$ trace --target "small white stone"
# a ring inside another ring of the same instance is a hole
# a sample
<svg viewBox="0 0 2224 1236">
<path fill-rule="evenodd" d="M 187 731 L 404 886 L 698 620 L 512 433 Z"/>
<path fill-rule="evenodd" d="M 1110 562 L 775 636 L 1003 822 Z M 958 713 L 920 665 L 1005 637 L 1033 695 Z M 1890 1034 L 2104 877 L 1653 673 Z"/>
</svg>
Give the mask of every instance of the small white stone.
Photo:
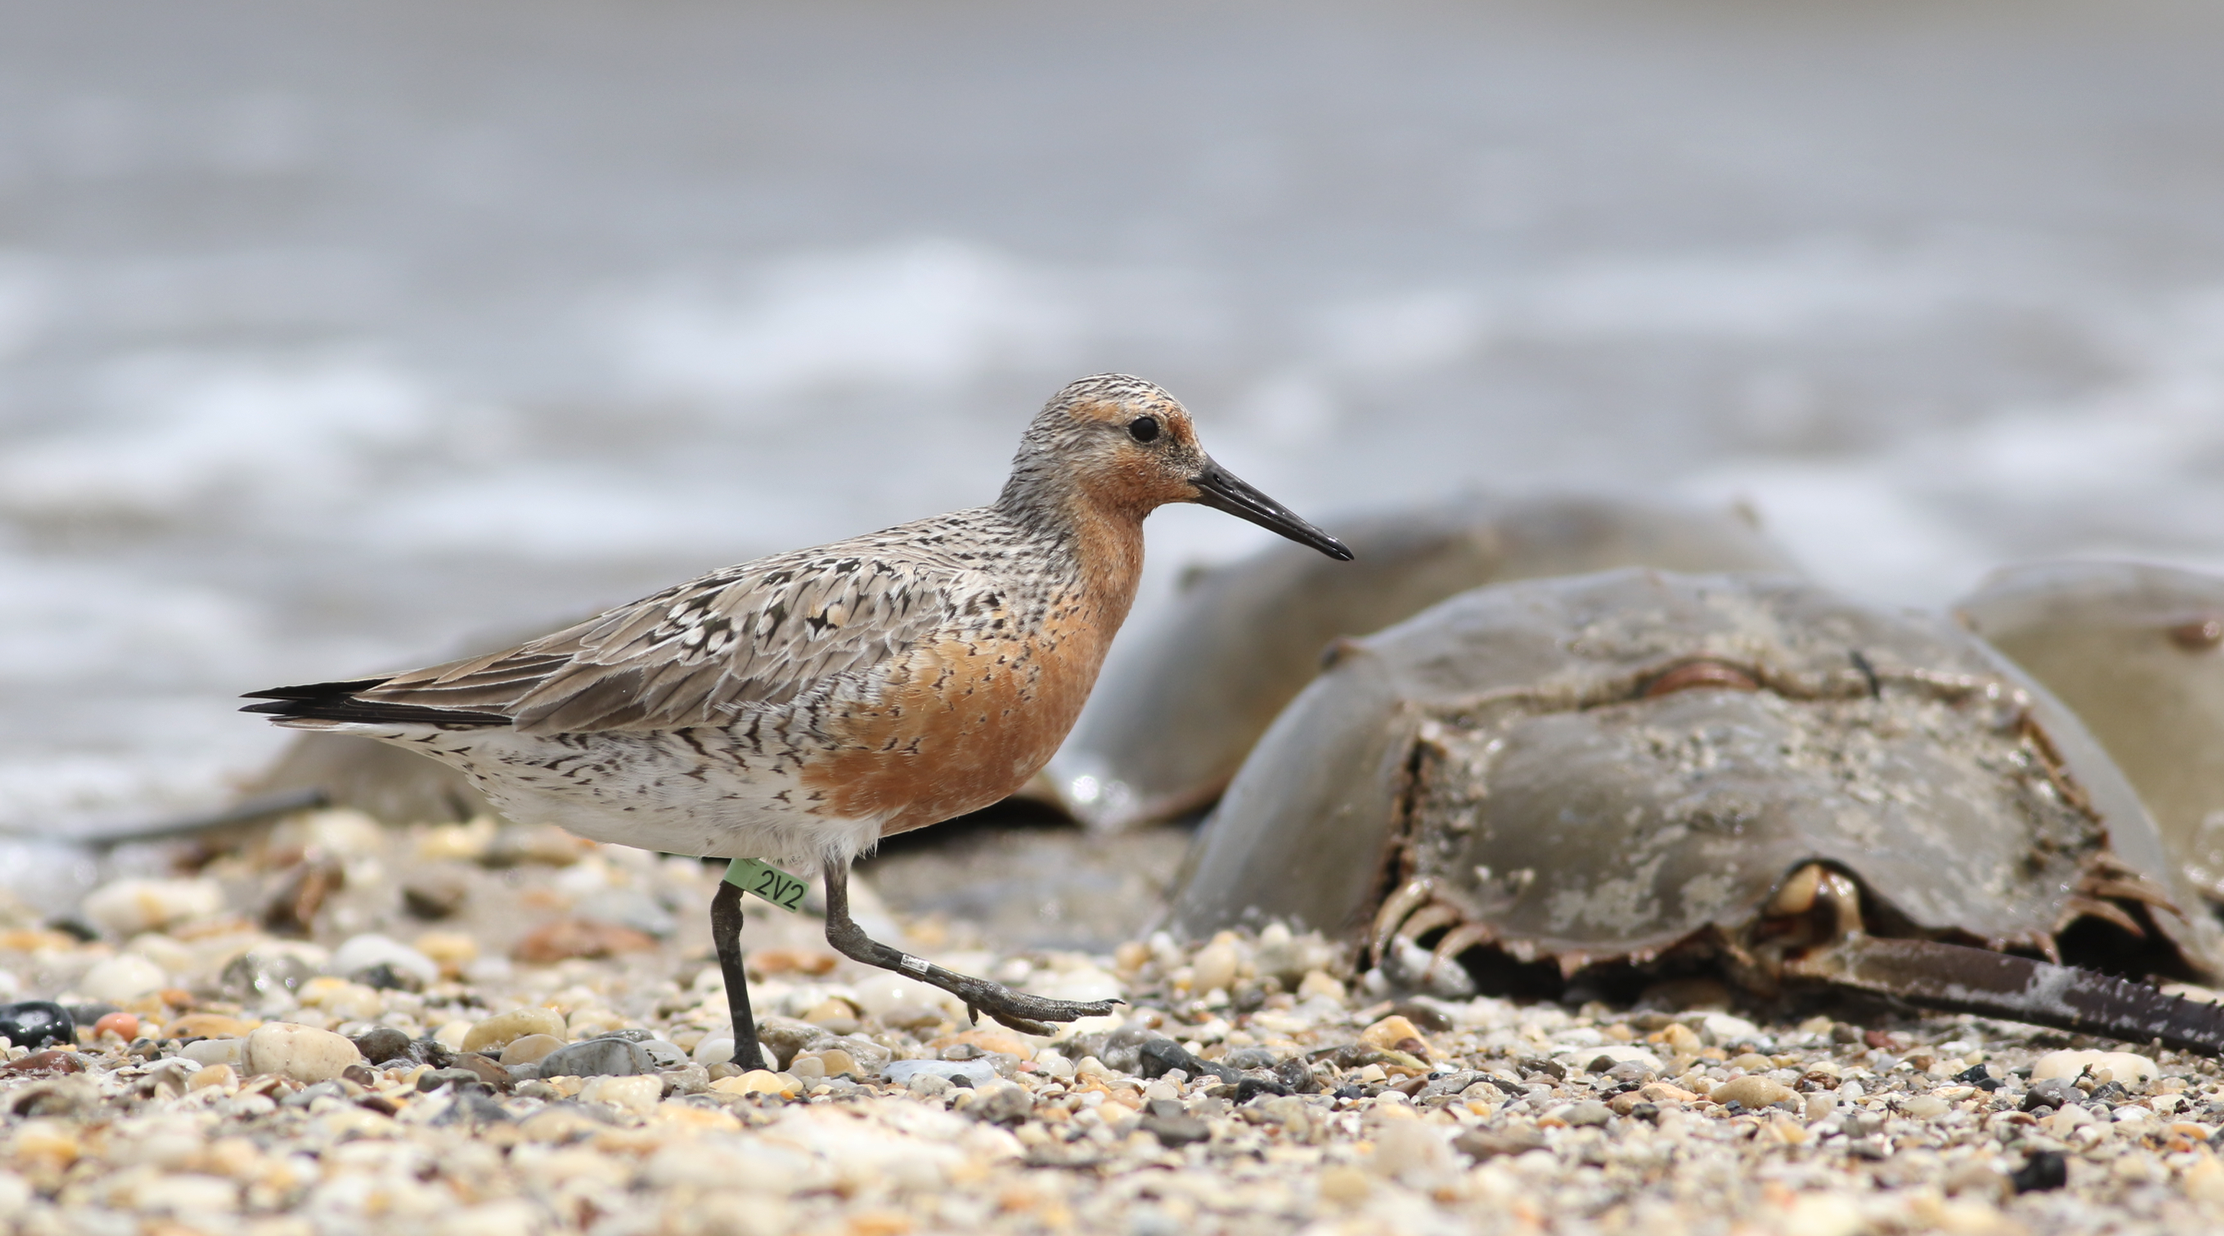
<svg viewBox="0 0 2224 1236">
<path fill-rule="evenodd" d="M 1575 1064 L 1587 1070 L 1593 1062 L 1603 1056 L 1618 1064 L 1635 1062 L 1659 1075 L 1664 1069 L 1657 1057 L 1647 1049 L 1626 1044 L 1600 1044 L 1602 1045 L 1567 1048 L 1556 1051 L 1554 1059 Z"/>
<path fill-rule="evenodd" d="M 1701 1032 L 1710 1037 L 1715 1046 L 1746 1040 L 1757 1040 L 1763 1037 L 1757 1025 L 1745 1019 L 1722 1013 L 1713 1013 L 1706 1016 L 1701 1025 Z"/>
<path fill-rule="evenodd" d="M 256 1029 L 246 1038 L 245 1070 L 252 1075 L 277 1074 L 308 1084 L 336 1079 L 347 1066 L 362 1062 L 361 1053 L 349 1039 L 334 1032 L 292 1023 L 270 1023 Z"/>
<path fill-rule="evenodd" d="M 160 990 L 168 985 L 168 976 L 160 966 L 142 956 L 126 953 L 102 960 L 87 970 L 78 983 L 79 991 L 94 1000 L 112 1004 L 124 1004 Z"/>
<path fill-rule="evenodd" d="M 2042 1055 L 2034 1062 L 2031 1080 L 2035 1082 L 2056 1078 L 2074 1080 L 2089 1067 L 2096 1073 L 2105 1070 L 2112 1074 L 2113 1080 L 2129 1085 L 2159 1076 L 2159 1069 L 2153 1060 L 2133 1053 L 2061 1050 Z"/>
<path fill-rule="evenodd" d="M 1191 991 L 1200 991 L 1225 990 L 1233 985 L 1242 959 L 1232 938 L 1216 940 L 1197 952 L 1192 963 Z"/>
<path fill-rule="evenodd" d="M 1049 998 L 1083 1003 L 1124 998 L 1125 988 L 1115 976 L 1093 966 L 1084 965 L 1061 971 L 1037 971 L 1027 983 L 1024 990 Z"/>
<path fill-rule="evenodd" d="M 1785 1236 L 1854 1236 L 1867 1226 L 1858 1198 L 1843 1193 L 1806 1193 L 1792 1199 L 1774 1230 Z"/>
<path fill-rule="evenodd" d="M 218 1177 L 195 1173 L 159 1175 L 132 1190 L 132 1200 L 135 1208 L 154 1213 L 228 1213 L 238 1209 L 240 1188 L 235 1182 Z"/>
<path fill-rule="evenodd" d="M 246 1038 L 210 1038 L 184 1044 L 179 1051 L 180 1056 L 203 1067 L 219 1064 L 244 1066 Z"/>
<path fill-rule="evenodd" d="M 481 1203 L 445 1214 L 433 1226 L 436 1236 L 532 1236 L 545 1228 L 544 1218 L 539 1208 L 526 1200 L 514 1198 Z"/>
<path fill-rule="evenodd" d="M 867 977 L 846 992 L 867 1015 L 875 1019 L 902 1008 L 943 1009 L 948 1012 L 948 1003 L 956 999 L 938 989 L 896 973 L 882 971 Z M 963 1020 L 963 1006 L 959 1004 L 956 1019 Z"/>
<path fill-rule="evenodd" d="M 1443 1134 L 1434 1126 L 1415 1120 L 1394 1120 L 1383 1123 L 1375 1132 L 1375 1153 L 1368 1165 L 1377 1175 L 1411 1180 L 1444 1172 L 1450 1168 L 1450 1149 Z"/>
<path fill-rule="evenodd" d="M 637 1114 L 647 1114 L 655 1108 L 662 1095 L 662 1079 L 648 1075 L 590 1078 L 578 1096 L 582 1101 L 607 1103 Z"/>
<path fill-rule="evenodd" d="M 444 1024 L 434 1033 L 435 1040 L 451 1051 L 461 1051 L 474 1023 L 467 1020 L 457 1019 Z"/>
<path fill-rule="evenodd" d="M 434 983 L 440 976 L 439 965 L 418 950 L 382 934 L 364 933 L 350 938 L 333 953 L 329 965 L 331 973 L 344 977 L 381 964 L 389 965 L 397 974 L 409 975 L 422 984 Z"/>
<path fill-rule="evenodd" d="M 88 895 L 82 904 L 83 917 L 110 937 L 127 938 L 221 912 L 224 905 L 222 891 L 213 880 L 125 879 L 111 882 Z"/>
<path fill-rule="evenodd" d="M 691 1056 L 695 1063 L 706 1066 L 729 1062 L 734 1058 L 735 1040 L 730 1034 L 714 1033 L 705 1036 L 696 1046 Z"/>
</svg>

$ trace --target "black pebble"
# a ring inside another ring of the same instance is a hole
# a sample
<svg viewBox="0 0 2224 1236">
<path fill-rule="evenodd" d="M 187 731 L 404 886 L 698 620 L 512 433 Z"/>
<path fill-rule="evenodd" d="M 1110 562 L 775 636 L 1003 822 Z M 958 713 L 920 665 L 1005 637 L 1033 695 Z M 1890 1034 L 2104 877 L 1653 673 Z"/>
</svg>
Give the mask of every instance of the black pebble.
<svg viewBox="0 0 2224 1236">
<path fill-rule="evenodd" d="M 460 1068 L 430 1069 L 418 1077 L 417 1088 L 420 1092 L 430 1092 L 446 1085 L 454 1085 L 460 1090 L 487 1090 L 486 1084 L 475 1072 Z"/>
<path fill-rule="evenodd" d="M 1274 1095 L 1286 1095 L 1290 1093 L 1289 1087 L 1278 1082 L 1257 1077 L 1244 1077 L 1237 1083 L 1234 1101 L 1239 1106 L 1249 1103 L 1263 1094 Z"/>
<path fill-rule="evenodd" d="M 15 1046 L 36 1050 L 54 1042 L 72 1047 L 75 1043 L 75 1022 L 70 1012 L 59 1004 L 48 1001 L 23 1001 L 0 1006 L 0 1036 L 4 1036 Z"/>
<path fill-rule="evenodd" d="M 349 977 L 354 981 L 378 990 L 414 990 L 415 984 L 409 979 L 396 972 L 390 964 L 382 962 L 357 971 Z"/>
<path fill-rule="evenodd" d="M 374 1028 L 352 1040 L 365 1059 L 372 1064 L 381 1064 L 397 1058 L 405 1059 L 410 1058 L 412 1041 L 408 1035 L 397 1029 L 382 1026 Z"/>
<path fill-rule="evenodd" d="M 99 932 L 80 920 L 65 916 L 49 920 L 46 927 L 67 934 L 84 943 L 89 943 L 99 938 Z"/>
<path fill-rule="evenodd" d="M 2030 1154 L 2023 1165 L 2012 1172 L 2009 1178 L 2016 1194 L 2038 1191 L 2048 1191 L 2063 1188 L 2067 1183 L 2067 1165 L 2065 1156 L 2058 1151 L 2040 1150 Z"/>
<path fill-rule="evenodd" d="M 1240 1084 L 1242 1074 L 1224 1065 L 1202 1061 L 1173 1040 L 1160 1038 L 1145 1042 L 1139 1049 L 1139 1063 L 1141 1074 L 1147 1078 L 1157 1078 L 1174 1069 L 1181 1069 L 1191 1078 L 1210 1075 L 1226 1084 Z"/>
<path fill-rule="evenodd" d="M 1354 1085 L 1348 1085 L 1337 1089 L 1334 1093 L 1334 1097 L 1345 1100 L 1355 1100 L 1365 1097 L 1365 1092 L 1361 1087 Z"/>
<path fill-rule="evenodd" d="M 2066 1081 L 2059 1078 L 2051 1078 L 2031 1084 L 2020 1105 L 2025 1112 L 2033 1112 L 2042 1105 L 2058 1109 L 2074 1102 L 2082 1102 L 2085 1096 Z"/>
<path fill-rule="evenodd" d="M 97 1002 L 89 1002 L 64 1006 L 77 1026 L 91 1026 L 97 1023 L 101 1017 L 119 1011 L 116 1005 Z"/>
</svg>

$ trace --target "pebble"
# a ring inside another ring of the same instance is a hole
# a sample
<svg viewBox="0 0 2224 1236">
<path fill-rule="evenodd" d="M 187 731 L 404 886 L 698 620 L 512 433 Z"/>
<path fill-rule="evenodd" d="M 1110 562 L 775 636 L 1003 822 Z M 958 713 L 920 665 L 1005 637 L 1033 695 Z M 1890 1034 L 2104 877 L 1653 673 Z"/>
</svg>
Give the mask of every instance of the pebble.
<svg viewBox="0 0 2224 1236">
<path fill-rule="evenodd" d="M 500 1063 L 505 1066 L 540 1063 L 548 1056 L 564 1046 L 563 1040 L 552 1034 L 537 1033 L 524 1035 L 512 1040 L 501 1049 Z"/>
<path fill-rule="evenodd" d="M 2134 1053 L 2124 1052 L 2061 1050 L 2044 1054 L 2033 1062 L 2031 1080 L 2036 1082 L 2059 1078 L 2074 1081 L 2090 1067 L 2096 1074 L 2106 1069 L 2114 1080 L 2127 1085 L 2152 1079 L 2160 1073 L 2154 1060 Z"/>
<path fill-rule="evenodd" d="M 308 1084 L 336 1079 L 347 1066 L 362 1063 L 362 1056 L 355 1044 L 340 1034 L 308 1026 L 288 1023 L 269 1023 L 257 1029 L 246 1038 L 243 1060 L 249 1075 L 275 1074 Z"/>
<path fill-rule="evenodd" d="M 1702 1020 L 1700 1028 L 1702 1034 L 1710 1038 L 1717 1044 L 1727 1044 L 1757 1039 L 1762 1035 L 1758 1026 L 1751 1021 L 1725 1013 L 1710 1013 Z"/>
<path fill-rule="evenodd" d="M 563 1077 L 628 1076 L 654 1071 L 654 1061 L 642 1045 L 617 1038 L 598 1038 L 567 1045 L 551 1052 L 539 1061 L 539 1074 L 542 1078 Z"/>
<path fill-rule="evenodd" d="M 1913 1118 L 1923 1120 L 1935 1119 L 1952 1110 L 1952 1104 L 1941 1098 L 1931 1095 L 1921 1095 L 1908 1099 L 1901 1107 L 1901 1112 Z"/>
<path fill-rule="evenodd" d="M 1192 989 L 1201 993 L 1216 989 L 1227 990 L 1234 985 L 1241 959 L 1230 938 L 1226 940 L 1217 939 L 1197 953 L 1192 962 Z"/>
<path fill-rule="evenodd" d="M 1024 1123 L 1033 1112 L 1034 1098 L 1025 1088 L 1010 1082 L 997 1082 L 976 1087 L 976 1100 L 965 1109 L 967 1116 L 993 1125 L 1014 1126 Z"/>
<path fill-rule="evenodd" d="M 475 1023 L 464 1037 L 461 1049 L 467 1051 L 501 1050 L 516 1040 L 528 1036 L 559 1037 L 566 1032 L 565 1019 L 553 1009 L 533 1006 L 526 1006 L 495 1015 Z"/>
<path fill-rule="evenodd" d="M 246 1039 L 242 1037 L 227 1037 L 202 1039 L 186 1043 L 180 1049 L 180 1054 L 183 1058 L 205 1066 L 221 1064 L 243 1066 L 245 1062 Z"/>
<path fill-rule="evenodd" d="M 1371 1024 L 1359 1035 L 1358 1042 L 1363 1046 L 1382 1052 L 1402 1052 L 1418 1056 L 1424 1060 L 1432 1058 L 1429 1046 L 1419 1029 L 1405 1016 L 1391 1015 Z"/>
<path fill-rule="evenodd" d="M 1749 1074 L 1728 1081 L 1714 1088 L 1709 1097 L 1718 1104 L 1740 1103 L 1748 1110 L 1756 1110 L 1793 1099 L 1796 1093 L 1789 1087 L 1765 1076 Z"/>
<path fill-rule="evenodd" d="M 392 1027 L 380 1026 L 372 1028 L 353 1040 L 363 1059 L 373 1064 L 382 1064 L 397 1059 L 408 1060 L 412 1058 L 412 1041 L 409 1035 Z"/>
<path fill-rule="evenodd" d="M 1340 1004 L 1347 998 L 1344 984 L 1323 970 L 1315 969 L 1305 974 L 1298 985 L 1296 995 L 1301 1000 L 1323 999 Z"/>
<path fill-rule="evenodd" d="M 599 1076 L 590 1079 L 578 1096 L 582 1101 L 608 1103 L 639 1115 L 646 1115 L 654 1109 L 662 1096 L 662 1085 L 658 1078 L 647 1076 Z"/>
<path fill-rule="evenodd" d="M 310 963 L 296 952 L 255 949 L 242 953 L 226 964 L 219 978 L 219 988 L 229 999 L 258 1002 L 282 994 L 289 996 L 312 978 L 315 972 Z"/>
<path fill-rule="evenodd" d="M 1435 1127 L 1416 1121 L 1393 1121 L 1382 1125 L 1374 1132 L 1375 1151 L 1368 1165 L 1376 1174 L 1421 1183 L 1419 1179 L 1446 1172 L 1452 1167 L 1451 1147 L 1447 1136 Z"/>
<path fill-rule="evenodd" d="M 736 1042 L 730 1034 L 709 1034 L 699 1041 L 690 1054 L 694 1062 L 706 1066 L 725 1063 L 732 1060 Z"/>
<path fill-rule="evenodd" d="M 408 977 L 418 988 L 435 982 L 442 976 L 439 964 L 419 950 L 382 934 L 364 933 L 350 938 L 333 952 L 329 965 L 332 972 L 341 976 L 351 976 L 384 965 L 397 975 Z"/>
<path fill-rule="evenodd" d="M 959 1061 L 941 1060 L 901 1060 L 888 1063 L 884 1068 L 881 1075 L 898 1086 L 908 1085 L 913 1078 L 923 1075 L 935 1076 L 954 1083 L 961 1077 L 976 1086 L 996 1079 L 997 1073 L 993 1064 L 984 1060 Z"/>
<path fill-rule="evenodd" d="M 656 948 L 655 937 L 632 928 L 591 919 L 567 918 L 546 924 L 525 936 L 513 949 L 512 955 L 515 960 L 531 964 L 546 965 L 570 959 L 595 959 L 650 951 Z"/>
<path fill-rule="evenodd" d="M 143 956 L 127 953 L 102 960 L 87 970 L 78 983 L 78 990 L 95 1000 L 116 1004 L 126 1003 L 161 990 L 169 984 L 168 976 L 160 966 Z"/>
<path fill-rule="evenodd" d="M 140 1020 L 135 1014 L 119 1011 L 104 1015 L 95 1022 L 93 1032 L 96 1037 L 111 1035 L 125 1042 L 129 1042 L 137 1037 L 140 1027 Z"/>
<path fill-rule="evenodd" d="M 574 912 L 578 917 L 618 925 L 659 939 L 671 936 L 679 926 L 674 914 L 651 895 L 633 888 L 606 888 L 589 895 L 575 904 Z"/>
<path fill-rule="evenodd" d="M 259 1024 L 237 1017 L 217 1013 L 196 1012 L 185 1014 L 172 1021 L 164 1030 L 165 1036 L 175 1038 L 202 1038 L 243 1037 Z"/>
<path fill-rule="evenodd" d="M 1622 1044 L 1603 1044 L 1598 1046 L 1569 1048 L 1556 1052 L 1555 1059 L 1577 1064 L 1587 1071 L 1603 1073 L 1616 1066 L 1627 1064 L 1639 1065 L 1657 1075 L 1663 1070 L 1659 1058 L 1645 1048 Z M 1593 1068 L 1601 1060 L 1608 1062 L 1605 1068 Z"/>
<path fill-rule="evenodd" d="M 158 932 L 189 921 L 215 916 L 225 908 L 221 886 L 209 879 L 152 879 L 130 878 L 107 883 L 86 896 L 81 905 L 82 917 L 106 936 L 123 940 L 148 932 Z"/>
<path fill-rule="evenodd" d="M 754 1070 L 735 1077 L 726 1078 L 712 1083 L 710 1088 L 720 1092 L 740 1095 L 757 1094 L 772 1094 L 786 1097 L 801 1091 L 800 1081 L 790 1075 L 763 1070 Z"/>
<path fill-rule="evenodd" d="M 19 1001 L 0 1006 L 0 1037 L 5 1037 L 13 1046 L 35 1050 L 50 1043 L 72 1044 L 75 1040 L 74 1021 L 69 1012 L 59 1004 L 51 1001 Z"/>
<path fill-rule="evenodd" d="M 1791 1200 L 1773 1227 L 1778 1236 L 1857 1236 L 1869 1226 L 1857 1199 L 1850 1194 L 1838 1192 L 1802 1193 Z"/>
<path fill-rule="evenodd" d="M 909 1092 L 923 1098 L 932 1098 L 947 1094 L 956 1088 L 954 1084 L 948 1077 L 933 1073 L 920 1072 L 910 1076 L 902 1083 Z"/>
<path fill-rule="evenodd" d="M 1614 1114 L 1606 1104 L 1595 1100 L 1583 1100 L 1572 1105 L 1559 1115 L 1569 1127 L 1597 1127 L 1609 1124 Z"/>
</svg>

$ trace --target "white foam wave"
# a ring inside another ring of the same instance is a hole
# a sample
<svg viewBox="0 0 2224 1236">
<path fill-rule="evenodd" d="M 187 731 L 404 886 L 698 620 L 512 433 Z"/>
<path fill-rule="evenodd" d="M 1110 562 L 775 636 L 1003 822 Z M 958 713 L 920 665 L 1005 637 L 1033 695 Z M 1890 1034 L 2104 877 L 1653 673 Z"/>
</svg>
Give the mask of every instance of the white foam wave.
<svg viewBox="0 0 2224 1236">
<path fill-rule="evenodd" d="M 2043 406 L 2011 406 L 1969 423 L 1908 434 L 1878 451 L 1824 462 L 1743 457 L 1688 480 L 1686 490 L 1708 498 L 1742 497 L 1758 506 L 1771 528 L 1819 576 L 1867 596 L 1929 606 L 1944 604 L 1992 568 L 2019 558 L 2088 555 L 2133 556 L 2211 570 L 2224 566 L 2224 289 L 2188 293 L 2119 335 L 2122 377 L 2077 398 Z"/>
<path fill-rule="evenodd" d="M 21 517 L 120 517 L 170 519 L 211 507 L 322 509 L 359 492 L 382 457 L 409 450 L 444 428 L 424 387 L 394 367 L 369 356 L 341 352 L 282 358 L 170 351 L 129 357 L 107 367 L 93 423 L 21 445 L 0 461 L 0 510 Z"/>
<path fill-rule="evenodd" d="M 927 240 L 879 249 L 800 256 L 774 264 L 735 290 L 679 282 L 634 298 L 620 311 L 616 333 L 623 364 L 643 392 L 664 396 L 767 396 L 819 387 L 957 382 L 995 367 L 1039 364 L 1072 351 L 1082 327 L 1076 307 L 1040 274 L 988 249 L 945 240 Z"/>
</svg>

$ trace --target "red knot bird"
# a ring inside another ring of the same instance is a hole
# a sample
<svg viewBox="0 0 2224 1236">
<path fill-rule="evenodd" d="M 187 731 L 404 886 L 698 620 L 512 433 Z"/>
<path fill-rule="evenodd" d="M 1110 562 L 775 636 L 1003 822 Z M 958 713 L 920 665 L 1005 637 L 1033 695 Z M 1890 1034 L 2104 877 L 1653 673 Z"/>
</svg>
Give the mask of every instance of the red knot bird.
<svg viewBox="0 0 2224 1236">
<path fill-rule="evenodd" d="M 1040 771 L 1072 727 L 1134 597 L 1143 562 L 1143 518 L 1162 504 L 1193 501 L 1232 514 L 1343 560 L 1347 547 L 1216 464 L 1199 445 L 1188 411 L 1157 384 L 1120 374 L 1075 381 L 1052 398 L 1024 433 L 1009 479 L 995 503 L 722 569 L 514 648 L 396 675 L 268 690 L 248 696 L 280 725 L 367 735 L 459 768 L 512 820 L 554 823 L 587 838 L 677 854 L 736 860 L 712 902 L 712 929 L 732 1012 L 737 1066 L 763 1068 L 742 962 L 740 871 L 753 860 L 816 861 L 824 879 L 827 941 L 844 956 L 930 983 L 1015 1029 L 1048 1034 L 1048 1023 L 1110 1013 L 1113 1003 L 1048 1000 L 947 970 L 869 938 L 847 913 L 848 868 L 884 836 L 941 822 L 999 801 Z"/>
</svg>

